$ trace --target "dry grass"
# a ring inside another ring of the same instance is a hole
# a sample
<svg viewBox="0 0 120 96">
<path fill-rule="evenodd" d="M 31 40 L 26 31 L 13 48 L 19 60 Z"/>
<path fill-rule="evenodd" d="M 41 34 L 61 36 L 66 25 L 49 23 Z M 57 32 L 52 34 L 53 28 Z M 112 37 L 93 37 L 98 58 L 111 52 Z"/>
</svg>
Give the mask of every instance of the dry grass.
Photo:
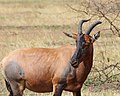
<svg viewBox="0 0 120 96">
<path fill-rule="evenodd" d="M 88 18 L 81 14 L 73 11 L 65 5 L 70 4 L 76 8 L 79 8 L 79 0 L 56 0 L 26 0 L 0 0 L 0 61 L 4 57 L 10 52 L 18 48 L 29 47 L 58 47 L 64 44 L 69 43 L 74 43 L 74 41 L 64 36 L 63 31 L 70 32 L 76 32 L 77 28 L 77 24 L 80 19 L 83 19 Z M 119 53 L 120 53 L 119 47 L 120 49 L 119 37 L 114 36 L 110 31 L 101 31 L 101 38 L 94 44 L 95 48 L 94 57 L 94 67 L 101 68 L 103 68 L 105 65 L 99 61 L 103 61 L 106 64 L 110 65 L 115 63 L 120 62 L 120 57 Z M 83 90 L 83 96 L 97 96 L 95 95 L 102 96 L 116 96 L 120 95 L 118 91 L 116 90 L 110 90 L 113 88 L 108 88 L 110 89 L 104 91 L 103 87 L 102 90 L 98 92 L 92 91 L 91 87 L 84 87 Z M 3 79 L 0 71 L 0 96 L 6 96 L 6 89 L 3 88 L 5 88 Z M 27 90 L 25 93 L 25 96 L 38 96 L 39 94 L 34 93 Z M 102 22 L 104 23 L 99 27 L 97 27 L 101 30 L 107 27 L 106 22 Z M 64 96 L 72 95 L 70 93 L 64 92 Z M 51 95 L 53 94 L 49 93 L 47 94 L 42 94 L 42 96 Z M 96 75 L 91 73 L 89 76 L 89 78 Z M 112 74 L 114 74 L 118 72 L 119 71 L 113 71 Z M 86 24 L 88 25 L 92 22 L 90 22 Z M 108 63 L 108 59 L 109 57 L 109 61 Z M 85 25 L 84 28 L 86 27 Z"/>
</svg>

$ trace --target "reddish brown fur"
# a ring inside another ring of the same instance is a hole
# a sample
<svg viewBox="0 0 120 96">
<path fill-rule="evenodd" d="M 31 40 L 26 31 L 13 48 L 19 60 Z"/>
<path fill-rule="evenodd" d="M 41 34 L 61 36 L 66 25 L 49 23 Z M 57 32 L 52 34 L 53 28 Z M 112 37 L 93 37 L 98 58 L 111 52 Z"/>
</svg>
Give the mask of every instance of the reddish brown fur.
<svg viewBox="0 0 120 96">
<path fill-rule="evenodd" d="M 50 92 L 53 90 L 54 92 L 54 87 L 52 86 L 56 86 L 59 82 L 61 78 L 61 82 L 65 82 L 64 81 L 68 84 L 67 85 L 64 89 L 65 90 L 74 92 L 80 90 L 83 84 L 83 83 L 87 77 L 88 73 L 89 73 L 92 66 L 93 52 L 93 45 L 90 45 L 90 49 L 88 51 L 86 58 L 84 59 L 83 60 L 77 69 L 74 68 L 68 63 L 71 57 L 75 50 L 75 47 L 71 45 L 67 45 L 59 48 L 34 48 L 26 49 L 28 48 L 16 50 L 3 59 L 2 62 L 4 70 L 4 71 L 6 70 L 6 66 L 9 65 L 10 62 L 14 62 L 20 66 L 24 72 L 25 73 L 23 77 L 20 80 L 25 82 L 19 84 L 23 87 L 22 92 L 24 88 L 25 87 L 32 91 L 39 92 Z M 7 79 L 8 79 L 6 75 L 5 77 Z M 88 39 L 90 40 L 89 37 Z M 10 69 L 13 70 L 15 69 Z M 66 75 L 61 75 L 64 74 Z"/>
</svg>

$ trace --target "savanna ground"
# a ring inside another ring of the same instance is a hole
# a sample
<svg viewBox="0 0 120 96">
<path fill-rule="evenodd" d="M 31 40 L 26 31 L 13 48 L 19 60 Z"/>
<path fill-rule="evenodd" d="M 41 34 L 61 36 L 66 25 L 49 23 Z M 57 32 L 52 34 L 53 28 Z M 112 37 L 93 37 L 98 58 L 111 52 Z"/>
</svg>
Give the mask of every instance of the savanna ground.
<svg viewBox="0 0 120 96">
<path fill-rule="evenodd" d="M 86 15 L 78 10 L 78 12 L 70 7 L 71 6 L 77 9 L 81 9 L 81 2 L 85 0 L 31 0 L 0 0 L 0 60 L 5 57 L 8 53 L 16 49 L 21 48 L 42 47 L 57 47 L 61 46 L 65 44 L 75 44 L 75 41 L 65 36 L 62 32 L 77 32 L 77 27 L 79 20 L 84 19 L 88 19 L 90 15 Z M 91 35 L 99 30 L 101 31 L 101 37 L 95 42 L 94 47 L 94 63 L 93 68 L 91 72 L 82 89 L 82 92 L 83 96 L 119 96 L 120 94 L 120 67 L 119 69 L 120 61 L 120 37 L 119 37 L 115 35 L 109 30 L 107 30 L 109 24 L 103 19 L 101 19 L 96 17 L 91 19 L 91 21 L 85 24 L 84 29 L 90 24 L 95 21 L 100 19 L 103 23 L 92 31 Z M 1 72 L 2 70 L 0 64 L 0 96 L 6 96 L 7 92 L 4 83 Z M 52 93 L 38 94 L 27 90 L 24 92 L 26 96 L 38 96 L 40 95 L 45 96 L 52 95 Z M 120 18 L 118 18 L 118 19 L 115 23 L 118 28 L 120 28 Z M 63 96 L 68 96 L 72 93 L 64 92 Z M 110 19 L 114 17 L 115 13 L 111 14 L 108 14 L 109 17 L 110 15 Z M 116 2 L 119 4 L 119 0 L 111 0 L 112 2 Z M 108 0 L 101 0 L 102 3 L 108 2 Z"/>
</svg>

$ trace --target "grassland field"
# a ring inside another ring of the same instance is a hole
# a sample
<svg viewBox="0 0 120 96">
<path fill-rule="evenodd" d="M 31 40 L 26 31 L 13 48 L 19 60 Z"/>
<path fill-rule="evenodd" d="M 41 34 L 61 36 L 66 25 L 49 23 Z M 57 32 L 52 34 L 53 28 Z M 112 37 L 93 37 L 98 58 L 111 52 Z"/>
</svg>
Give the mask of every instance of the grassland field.
<svg viewBox="0 0 120 96">
<path fill-rule="evenodd" d="M 62 33 L 65 32 L 77 32 L 77 27 L 79 20 L 89 18 L 89 17 L 84 15 L 81 13 L 75 12 L 68 7 L 67 4 L 69 4 L 74 7 L 79 9 L 81 0 L 29 0 L 0 0 L 0 60 L 1 60 L 10 52 L 14 50 L 19 48 L 48 47 L 59 47 L 66 44 L 75 44 L 74 40 L 67 37 Z M 101 30 L 101 37 L 95 42 L 94 47 L 94 63 L 93 67 L 100 68 L 98 69 L 104 68 L 109 65 L 112 64 L 120 63 L 120 37 L 113 35 L 111 31 L 109 30 L 103 30 L 108 28 L 108 26 L 104 20 L 103 19 L 100 21 L 104 22 L 100 26 L 96 27 L 91 34 L 92 34 L 100 30 Z M 98 80 L 98 85 L 97 87 L 87 86 L 84 85 L 82 89 L 82 95 L 85 96 L 120 96 L 120 85 L 118 82 L 118 87 L 116 90 L 114 83 L 112 83 L 99 87 L 99 82 Z M 7 92 L 5 86 L 2 76 L 2 69 L 0 64 L 0 96 L 6 96 Z M 28 90 L 24 91 L 24 96 L 52 96 L 52 93 L 42 93 L 40 94 L 32 92 Z M 98 76 L 98 74 L 91 72 L 88 78 L 86 83 L 91 83 L 90 78 L 93 77 L 91 78 Z M 84 31 L 92 22 L 93 22 L 100 19 L 96 18 L 90 21 L 83 26 Z M 68 92 L 64 92 L 62 96 L 72 96 L 72 94 Z M 116 74 L 120 72 L 117 69 L 110 72 L 112 73 L 109 74 Z M 120 24 L 118 21 L 116 25 L 120 28 Z M 101 0 L 101 2 L 106 2 L 109 0 Z M 104 72 L 109 72 L 110 69 Z M 110 0 L 113 1 L 118 1 L 116 0 Z M 114 18 L 114 13 L 113 16 Z M 119 78 L 118 76 L 117 79 Z"/>
</svg>

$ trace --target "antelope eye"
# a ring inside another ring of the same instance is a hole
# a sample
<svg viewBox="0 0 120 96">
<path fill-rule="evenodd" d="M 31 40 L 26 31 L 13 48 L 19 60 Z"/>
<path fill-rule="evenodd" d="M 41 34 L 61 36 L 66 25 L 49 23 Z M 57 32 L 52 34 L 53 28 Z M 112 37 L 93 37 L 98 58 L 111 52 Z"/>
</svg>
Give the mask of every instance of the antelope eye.
<svg viewBox="0 0 120 96">
<path fill-rule="evenodd" d="M 87 42 L 83 42 L 82 44 L 82 48 L 85 48 L 91 44 Z"/>
</svg>

